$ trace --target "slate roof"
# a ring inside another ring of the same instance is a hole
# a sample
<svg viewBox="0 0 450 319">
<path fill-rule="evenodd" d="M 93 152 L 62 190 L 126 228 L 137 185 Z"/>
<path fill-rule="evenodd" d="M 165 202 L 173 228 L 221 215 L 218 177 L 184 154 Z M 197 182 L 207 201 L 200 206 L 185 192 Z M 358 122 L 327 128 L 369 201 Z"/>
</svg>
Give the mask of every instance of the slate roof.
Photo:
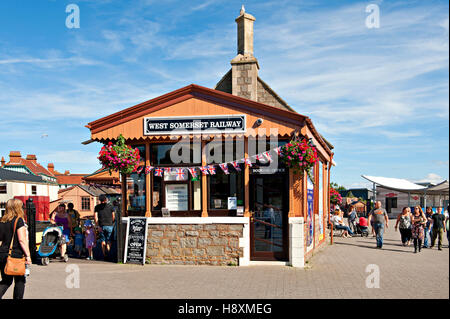
<svg viewBox="0 0 450 319">
<path fill-rule="evenodd" d="M 36 176 L 34 175 L 17 172 L 10 170 L 2 168 L 0 168 L 0 181 L 23 181 L 32 182 L 45 183 L 41 176 Z"/>
</svg>

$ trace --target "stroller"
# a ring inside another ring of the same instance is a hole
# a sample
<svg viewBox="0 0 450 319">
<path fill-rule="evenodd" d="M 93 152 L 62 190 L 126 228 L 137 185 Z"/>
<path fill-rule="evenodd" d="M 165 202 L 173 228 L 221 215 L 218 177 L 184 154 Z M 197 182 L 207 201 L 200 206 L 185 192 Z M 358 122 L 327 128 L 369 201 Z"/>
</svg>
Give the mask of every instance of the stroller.
<svg viewBox="0 0 450 319">
<path fill-rule="evenodd" d="M 46 228 L 43 233 L 42 237 L 42 241 L 37 254 L 41 257 L 41 264 L 45 266 L 49 264 L 50 260 L 50 257 L 53 257 L 59 254 L 59 248 L 61 244 L 65 243 L 65 239 L 63 235 L 63 226 L 55 226 L 53 225 Z M 69 260 L 67 254 L 62 257 L 65 263 Z"/>
<path fill-rule="evenodd" d="M 356 224 L 355 230 L 356 234 L 360 234 L 362 238 L 363 237 L 368 237 L 369 233 L 369 229 L 368 226 L 361 226 L 358 221 L 358 223 L 354 223 Z"/>
</svg>

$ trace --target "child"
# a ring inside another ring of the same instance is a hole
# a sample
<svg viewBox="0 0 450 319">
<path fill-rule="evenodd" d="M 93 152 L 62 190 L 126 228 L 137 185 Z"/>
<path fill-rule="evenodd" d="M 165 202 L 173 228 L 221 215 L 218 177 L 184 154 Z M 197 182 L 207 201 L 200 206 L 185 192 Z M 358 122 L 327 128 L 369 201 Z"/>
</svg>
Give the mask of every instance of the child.
<svg viewBox="0 0 450 319">
<path fill-rule="evenodd" d="M 92 220 L 86 220 L 84 224 L 85 228 L 85 241 L 86 247 L 88 251 L 88 255 L 87 259 L 92 261 L 93 257 L 93 247 L 95 247 L 96 239 L 96 237 L 95 230 L 91 221 Z"/>
<path fill-rule="evenodd" d="M 80 227 L 75 227 L 74 230 L 75 233 L 74 238 L 74 252 L 78 254 L 78 258 L 82 257 L 81 256 L 82 251 L 83 247 L 83 236 L 82 231 Z"/>
</svg>

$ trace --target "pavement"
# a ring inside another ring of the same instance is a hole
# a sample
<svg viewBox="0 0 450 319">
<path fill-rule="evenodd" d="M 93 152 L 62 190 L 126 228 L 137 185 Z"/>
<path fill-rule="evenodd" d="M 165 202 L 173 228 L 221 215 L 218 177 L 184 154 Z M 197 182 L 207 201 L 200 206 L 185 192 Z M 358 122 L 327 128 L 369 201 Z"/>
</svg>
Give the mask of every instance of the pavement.
<svg viewBox="0 0 450 319">
<path fill-rule="evenodd" d="M 101 298 L 138 299 L 142 298 L 163 299 L 175 298 L 180 299 L 266 299 L 312 298 L 317 299 L 377 299 L 382 298 L 449 299 L 449 253 L 447 237 L 442 251 L 435 249 L 422 249 L 421 253 L 413 254 L 414 247 L 402 247 L 399 233 L 392 229 L 396 221 L 390 220 L 391 227 L 385 232 L 383 249 L 376 249 L 375 237 L 335 238 L 333 244 L 316 253 L 303 269 L 284 266 L 250 266 L 246 267 L 226 266 L 185 266 L 116 264 L 100 261 L 90 261 L 72 258 L 67 264 L 59 261 L 51 262 L 49 266 L 32 265 L 31 274 L 27 280 L 25 298 L 60 299 L 82 299 Z M 5 295 L 5 299 L 12 298 L 12 286 Z"/>
</svg>

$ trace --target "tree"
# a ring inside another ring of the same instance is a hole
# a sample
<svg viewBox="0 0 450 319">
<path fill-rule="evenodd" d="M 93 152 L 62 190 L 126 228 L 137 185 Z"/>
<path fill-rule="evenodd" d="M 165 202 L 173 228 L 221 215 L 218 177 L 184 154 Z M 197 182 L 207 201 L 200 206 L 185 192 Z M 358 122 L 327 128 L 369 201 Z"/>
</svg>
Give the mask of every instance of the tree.
<svg viewBox="0 0 450 319">
<path fill-rule="evenodd" d="M 346 196 L 346 197 L 350 198 L 354 198 L 355 197 L 354 194 L 350 191 L 349 191 Z"/>
<path fill-rule="evenodd" d="M 336 183 L 332 182 L 331 181 L 330 186 L 333 188 L 338 191 L 344 191 L 347 189 L 343 186 L 341 186 Z"/>
</svg>

